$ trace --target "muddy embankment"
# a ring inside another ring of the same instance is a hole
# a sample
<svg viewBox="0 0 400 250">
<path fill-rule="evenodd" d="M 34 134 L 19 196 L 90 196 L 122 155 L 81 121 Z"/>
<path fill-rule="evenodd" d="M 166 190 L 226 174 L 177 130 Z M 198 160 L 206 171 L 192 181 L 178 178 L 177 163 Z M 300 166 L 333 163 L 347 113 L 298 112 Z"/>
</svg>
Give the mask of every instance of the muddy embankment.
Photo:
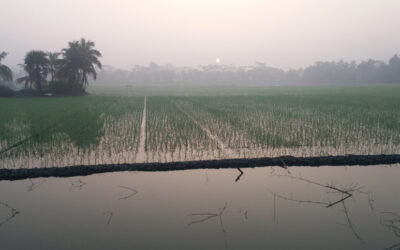
<svg viewBox="0 0 400 250">
<path fill-rule="evenodd" d="M 64 177 L 85 176 L 94 174 L 127 171 L 142 171 L 153 172 L 204 169 L 230 169 L 279 166 L 284 168 L 288 167 L 303 166 L 315 167 L 324 166 L 361 166 L 384 165 L 400 163 L 400 154 L 393 155 L 355 155 L 335 156 L 313 157 L 299 157 L 285 156 L 273 158 L 234 159 L 213 160 L 199 161 L 174 162 L 164 163 L 144 163 L 122 164 L 90 165 L 83 165 L 64 167 L 36 168 L 0 169 L 0 180 L 17 180 L 37 178 L 58 177 Z"/>
</svg>

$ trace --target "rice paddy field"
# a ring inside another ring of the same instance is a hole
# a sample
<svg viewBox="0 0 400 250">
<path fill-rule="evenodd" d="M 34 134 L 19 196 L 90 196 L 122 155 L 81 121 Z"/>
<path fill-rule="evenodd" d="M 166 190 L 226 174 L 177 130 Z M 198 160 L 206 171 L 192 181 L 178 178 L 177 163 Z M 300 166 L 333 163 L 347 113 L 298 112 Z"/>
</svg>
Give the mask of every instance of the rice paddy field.
<svg viewBox="0 0 400 250">
<path fill-rule="evenodd" d="M 375 85 L 371 86 L 292 87 L 224 87 L 150 86 L 118 86 L 114 87 L 94 86 L 89 88 L 90 95 L 79 97 L 7 98 L 0 98 L 0 168 L 29 168 L 118 163 L 161 162 L 235 158 L 273 157 L 286 155 L 299 156 L 316 156 L 358 154 L 366 155 L 385 154 L 395 154 L 400 152 L 400 85 Z"/>
<path fill-rule="evenodd" d="M 0 98 L 0 172 L 42 172 L 77 168 L 84 169 L 70 177 L 32 175 L 18 180 L 10 178 L 0 181 L 0 249 L 252 249 L 400 249 L 399 164 L 310 166 L 265 166 L 257 168 L 242 168 L 209 169 L 202 161 L 197 169 L 180 169 L 176 171 L 125 171 L 128 165 L 121 164 L 122 170 L 112 173 L 108 171 L 115 163 L 176 162 L 196 160 L 291 156 L 363 155 L 400 154 L 400 85 L 301 87 L 253 87 L 117 86 L 113 87 L 93 86 L 89 88 L 90 95 L 79 97 Z M 97 172 L 87 176 L 87 168 L 95 169 L 108 168 L 103 173 Z M 132 164 L 137 165 L 185 165 L 184 164 Z"/>
</svg>

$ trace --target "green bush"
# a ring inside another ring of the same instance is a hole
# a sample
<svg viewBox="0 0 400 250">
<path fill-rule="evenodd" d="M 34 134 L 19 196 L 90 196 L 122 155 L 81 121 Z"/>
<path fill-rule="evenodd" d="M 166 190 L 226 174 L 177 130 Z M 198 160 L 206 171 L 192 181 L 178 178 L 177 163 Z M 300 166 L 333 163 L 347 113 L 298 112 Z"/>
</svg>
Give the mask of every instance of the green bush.
<svg viewBox="0 0 400 250">
<path fill-rule="evenodd" d="M 65 82 L 57 81 L 53 81 L 49 83 L 49 92 L 50 92 L 56 95 L 67 95 L 70 91 L 69 85 Z"/>
<path fill-rule="evenodd" d="M 85 95 L 87 94 L 84 88 L 73 88 L 69 83 L 61 81 L 53 81 L 49 83 L 49 92 L 53 94 L 61 96 L 74 95 Z"/>
<path fill-rule="evenodd" d="M 9 87 L 0 85 L 0 97 L 6 97 L 15 96 L 15 92 L 11 89 Z"/>
</svg>

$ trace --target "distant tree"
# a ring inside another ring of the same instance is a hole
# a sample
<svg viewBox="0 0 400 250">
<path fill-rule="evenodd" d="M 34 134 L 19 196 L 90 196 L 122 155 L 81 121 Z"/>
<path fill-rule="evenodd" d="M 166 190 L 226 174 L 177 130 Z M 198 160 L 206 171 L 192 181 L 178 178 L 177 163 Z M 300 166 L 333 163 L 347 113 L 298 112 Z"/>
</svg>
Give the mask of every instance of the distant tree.
<svg viewBox="0 0 400 250">
<path fill-rule="evenodd" d="M 59 59 L 60 53 L 58 52 L 48 52 L 47 54 L 49 67 L 49 71 L 52 83 L 54 80 L 55 82 L 56 74 L 60 64 L 60 60 Z"/>
<path fill-rule="evenodd" d="M 185 84 L 241 84 L 274 85 L 308 84 L 315 85 L 352 84 L 357 83 L 361 84 L 382 83 L 400 83 L 400 56 L 394 55 L 388 62 L 375 60 L 372 59 L 358 63 L 354 62 L 337 61 L 325 62 L 317 62 L 303 69 L 298 69 L 284 70 L 277 68 L 272 68 L 261 62 L 256 62 L 254 65 L 248 66 L 237 67 L 233 65 L 212 65 L 200 66 L 195 68 L 189 67 L 180 68 L 169 65 L 160 65 L 155 63 L 151 63 L 147 66 L 136 65 L 130 70 L 121 70 L 110 67 L 104 67 L 98 76 L 98 81 L 105 84 L 141 84 L 145 83 L 154 84 L 166 84 L 170 83 Z"/>
<path fill-rule="evenodd" d="M 87 41 L 83 38 L 79 41 L 69 42 L 69 47 L 62 50 L 62 57 L 60 60 L 60 68 L 58 73 L 60 78 L 67 82 L 71 87 L 71 91 L 75 93 L 84 92 L 86 87 L 88 83 L 88 76 L 92 76 L 95 80 L 97 77 L 97 73 L 96 68 L 101 69 L 102 65 L 99 59 L 102 55 L 98 50 L 94 49 L 95 43 L 91 41 Z"/>
<path fill-rule="evenodd" d="M 368 61 L 364 61 L 358 64 L 356 71 L 356 76 L 357 82 L 362 83 L 377 83 L 386 81 L 382 78 L 384 77 L 382 70 L 385 66 L 385 64 L 383 61 L 379 61 L 370 59 Z"/>
<path fill-rule="evenodd" d="M 400 83 L 400 58 L 396 53 L 389 61 L 389 63 L 387 69 L 388 72 L 387 73 L 388 82 L 396 83 Z"/>
<path fill-rule="evenodd" d="M 41 51 L 31 51 L 27 53 L 27 54 L 24 60 L 24 64 L 22 66 L 25 71 L 28 75 L 25 76 L 18 79 L 18 82 L 25 82 L 25 88 L 27 88 L 29 83 L 32 90 L 32 82 L 38 92 L 42 92 L 42 87 L 47 81 L 47 76 L 49 72 L 49 61 L 45 52 Z"/>
<path fill-rule="evenodd" d="M 5 52 L 0 52 L 0 81 L 8 82 L 12 81 L 13 77 L 13 74 L 11 69 L 5 65 L 4 66 L 1 62 L 7 55 L 7 53 Z"/>
</svg>

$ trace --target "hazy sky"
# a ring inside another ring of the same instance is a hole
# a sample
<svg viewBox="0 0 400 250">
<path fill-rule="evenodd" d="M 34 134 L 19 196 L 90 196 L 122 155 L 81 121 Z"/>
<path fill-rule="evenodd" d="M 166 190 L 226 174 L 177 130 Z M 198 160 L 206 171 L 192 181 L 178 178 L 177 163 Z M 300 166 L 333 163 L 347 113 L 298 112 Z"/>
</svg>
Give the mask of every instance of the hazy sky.
<svg viewBox="0 0 400 250">
<path fill-rule="evenodd" d="M 249 65 L 256 61 L 264 62 L 270 66 L 286 68 L 307 66 L 317 60 L 363 60 L 368 58 L 385 59 L 400 51 L 400 0 L 224 0 L 0 0 L 1 11 L 0 20 L 0 49 L 11 53 L 3 63 L 13 66 L 21 62 L 26 52 L 32 49 L 40 49 L 48 51 L 56 51 L 66 46 L 68 41 L 76 40 L 82 37 L 95 41 L 98 49 L 104 54 L 103 63 L 122 68 L 129 68 L 136 64 L 147 64 L 152 61 L 162 64 L 170 63 L 179 66 L 192 66 L 215 63 L 216 58 L 221 58 L 221 64 Z"/>
</svg>

